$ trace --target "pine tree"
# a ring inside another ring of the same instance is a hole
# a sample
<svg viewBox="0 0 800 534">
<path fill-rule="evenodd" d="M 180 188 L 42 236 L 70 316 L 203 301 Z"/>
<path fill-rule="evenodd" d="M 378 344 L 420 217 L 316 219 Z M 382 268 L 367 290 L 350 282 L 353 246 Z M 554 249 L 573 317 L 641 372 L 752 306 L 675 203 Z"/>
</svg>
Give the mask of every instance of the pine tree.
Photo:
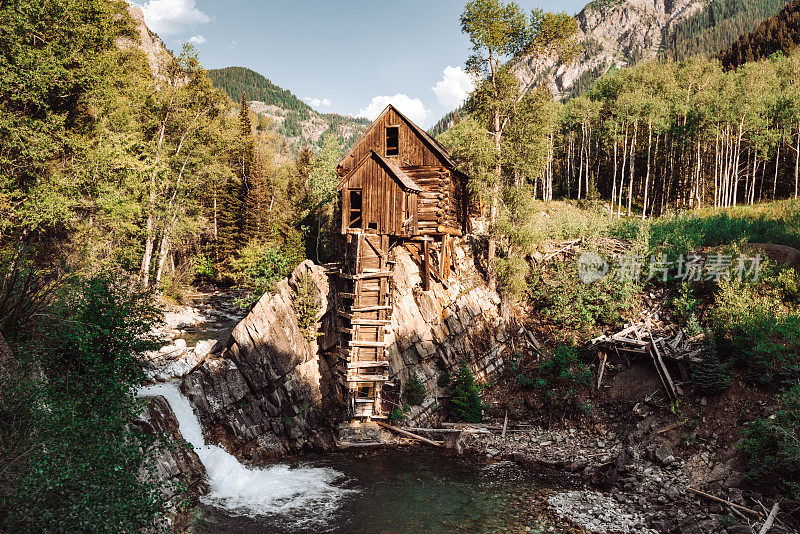
<svg viewBox="0 0 800 534">
<path fill-rule="evenodd" d="M 710 340 L 704 348 L 700 357 L 700 361 L 695 364 L 692 369 L 692 377 L 696 385 L 704 392 L 712 394 L 721 392 L 725 390 L 730 386 L 731 380 L 725 365 L 720 360 L 714 343 Z"/>
</svg>

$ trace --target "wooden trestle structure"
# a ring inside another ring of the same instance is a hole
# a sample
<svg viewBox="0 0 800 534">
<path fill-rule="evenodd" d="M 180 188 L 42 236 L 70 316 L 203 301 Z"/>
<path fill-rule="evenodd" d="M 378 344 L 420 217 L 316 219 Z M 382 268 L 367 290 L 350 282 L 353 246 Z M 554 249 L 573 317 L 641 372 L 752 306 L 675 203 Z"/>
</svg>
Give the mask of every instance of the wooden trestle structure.
<svg viewBox="0 0 800 534">
<path fill-rule="evenodd" d="M 383 385 L 389 378 L 387 338 L 391 328 L 390 278 L 392 265 L 388 260 L 389 236 L 350 231 L 347 235 L 345 258 L 340 276 L 342 306 L 340 310 L 340 354 L 346 366 L 345 378 L 351 415 L 356 418 L 383 418 L 381 393 Z"/>
<path fill-rule="evenodd" d="M 393 263 L 390 258 L 391 247 L 404 245 L 421 267 L 423 290 L 429 290 L 431 275 L 443 281 L 449 276 L 453 252 L 452 237 L 461 235 L 465 228 L 467 208 L 465 175 L 457 170 L 447 150 L 390 104 L 338 163 L 344 251 L 338 284 L 339 351 L 351 418 L 365 420 L 385 418 L 381 392 L 389 377 L 388 344 L 391 340 L 392 316 L 391 287 Z M 432 265 L 432 252 L 438 252 L 438 265 Z"/>
</svg>

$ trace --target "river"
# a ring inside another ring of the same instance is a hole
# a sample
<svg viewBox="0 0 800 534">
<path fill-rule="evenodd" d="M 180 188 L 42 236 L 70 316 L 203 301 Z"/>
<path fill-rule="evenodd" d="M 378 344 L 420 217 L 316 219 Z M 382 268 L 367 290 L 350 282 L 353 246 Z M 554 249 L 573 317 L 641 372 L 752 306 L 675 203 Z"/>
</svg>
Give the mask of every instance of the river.
<svg viewBox="0 0 800 534">
<path fill-rule="evenodd" d="M 324 532 L 355 534 L 363 533 L 424 534 L 459 532 L 470 533 L 505 532 L 568 532 L 543 521 L 538 511 L 543 509 L 542 498 L 548 488 L 561 485 L 537 476 L 511 462 L 487 463 L 450 456 L 426 447 L 399 449 L 363 449 L 297 457 L 262 468 L 248 468 L 221 447 L 205 443 L 201 427 L 189 401 L 179 390 L 177 381 L 141 388 L 140 396 L 163 395 L 177 417 L 181 434 L 193 447 L 206 469 L 210 490 L 201 500 L 200 514 L 193 523 L 192 532 L 199 534 L 313 533 Z M 238 320 L 230 295 L 199 293 L 191 304 L 207 320 L 190 328 L 182 328 L 179 336 L 191 347 L 199 340 L 225 338 Z"/>
<path fill-rule="evenodd" d="M 140 396 L 162 395 L 167 399 L 177 418 L 181 434 L 192 445 L 206 468 L 210 490 L 202 499 L 201 513 L 191 529 L 198 534 L 227 533 L 238 534 L 275 533 L 404 533 L 564 532 L 539 521 L 539 501 L 548 484 L 511 462 L 488 464 L 449 456 L 427 448 L 366 450 L 300 457 L 261 468 L 247 468 L 221 447 L 205 443 L 199 422 L 188 400 L 180 392 L 176 382 L 141 388 Z"/>
</svg>

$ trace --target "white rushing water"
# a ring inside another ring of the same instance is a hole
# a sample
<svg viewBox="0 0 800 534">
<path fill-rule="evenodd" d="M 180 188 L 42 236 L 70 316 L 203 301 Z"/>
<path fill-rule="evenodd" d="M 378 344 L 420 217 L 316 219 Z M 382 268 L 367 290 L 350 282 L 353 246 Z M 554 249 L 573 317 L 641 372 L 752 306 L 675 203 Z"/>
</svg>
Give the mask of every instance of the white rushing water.
<svg viewBox="0 0 800 534">
<path fill-rule="evenodd" d="M 140 397 L 161 395 L 166 398 L 175 414 L 183 438 L 192 445 L 206 469 L 210 490 L 202 499 L 205 503 L 223 508 L 234 514 L 252 516 L 280 516 L 290 523 L 306 525 L 325 522 L 337 510 L 344 495 L 352 491 L 337 487 L 334 483 L 342 481 L 343 475 L 334 469 L 315 467 L 291 467 L 284 464 L 278 464 L 265 468 L 247 468 L 221 446 L 205 444 L 200 423 L 189 401 L 180 391 L 176 383 L 164 383 L 142 388 L 137 392 Z"/>
</svg>

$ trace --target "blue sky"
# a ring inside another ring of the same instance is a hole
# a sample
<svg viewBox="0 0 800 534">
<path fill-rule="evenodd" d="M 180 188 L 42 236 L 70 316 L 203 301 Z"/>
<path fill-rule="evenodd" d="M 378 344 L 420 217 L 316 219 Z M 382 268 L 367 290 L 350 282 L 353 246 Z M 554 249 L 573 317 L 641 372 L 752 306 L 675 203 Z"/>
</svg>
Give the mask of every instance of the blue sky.
<svg viewBox="0 0 800 534">
<path fill-rule="evenodd" d="M 460 32 L 459 19 L 465 0 L 411 0 L 402 2 L 385 0 L 268 0 L 137 0 L 132 2 L 142 7 L 149 27 L 161 37 L 169 48 L 178 51 L 184 42 L 193 42 L 206 68 L 240 66 L 251 68 L 310 103 L 318 111 L 365 116 L 371 119 L 390 101 L 424 127 L 429 127 L 445 113 L 456 107 L 472 83 L 462 69 L 470 50 L 468 39 Z M 517 0 L 526 12 L 535 7 L 575 14 L 583 5 L 585 0 Z"/>
</svg>

